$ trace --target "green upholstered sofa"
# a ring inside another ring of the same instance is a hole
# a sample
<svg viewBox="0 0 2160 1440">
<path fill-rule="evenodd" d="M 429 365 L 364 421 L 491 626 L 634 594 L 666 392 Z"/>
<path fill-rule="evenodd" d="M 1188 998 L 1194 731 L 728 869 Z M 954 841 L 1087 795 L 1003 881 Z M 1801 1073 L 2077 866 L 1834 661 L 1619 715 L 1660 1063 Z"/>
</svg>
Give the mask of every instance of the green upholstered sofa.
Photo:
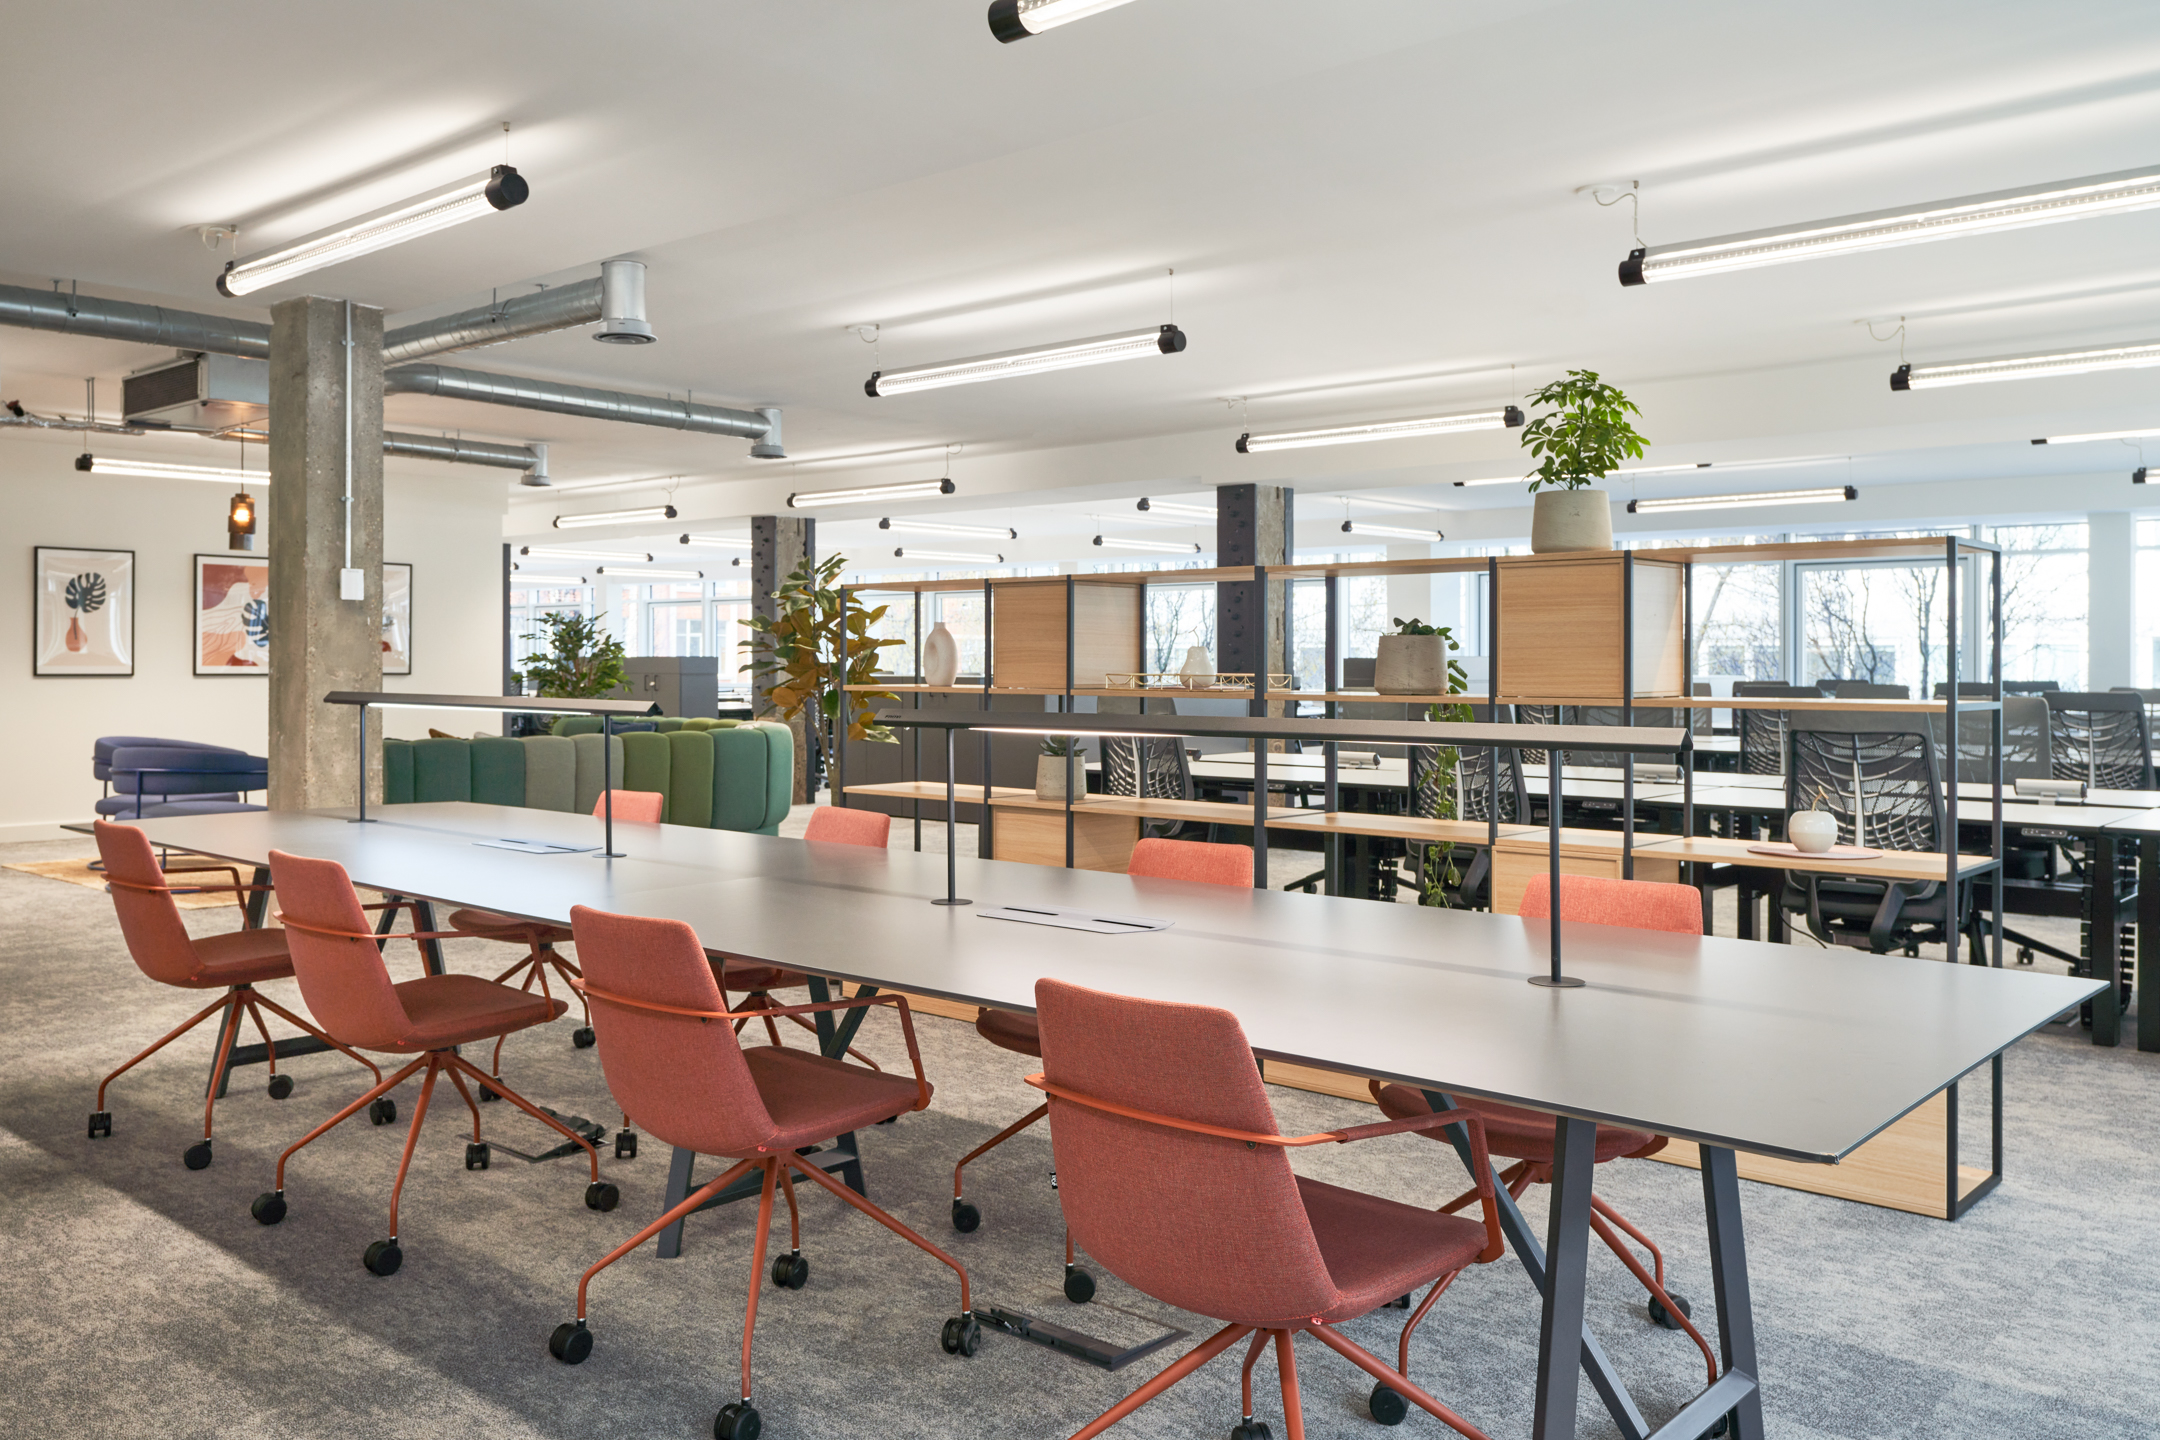
<svg viewBox="0 0 2160 1440">
<path fill-rule="evenodd" d="M 613 736 L 610 758 L 616 788 L 663 794 L 663 822 L 773 835 L 788 812 L 793 791 L 793 739 L 788 727 L 767 722 L 660 722 L 668 728 Z M 508 738 L 384 740 L 385 803 L 465 801 L 589 814 L 603 789 L 602 738 L 596 719 L 587 733 Z"/>
</svg>

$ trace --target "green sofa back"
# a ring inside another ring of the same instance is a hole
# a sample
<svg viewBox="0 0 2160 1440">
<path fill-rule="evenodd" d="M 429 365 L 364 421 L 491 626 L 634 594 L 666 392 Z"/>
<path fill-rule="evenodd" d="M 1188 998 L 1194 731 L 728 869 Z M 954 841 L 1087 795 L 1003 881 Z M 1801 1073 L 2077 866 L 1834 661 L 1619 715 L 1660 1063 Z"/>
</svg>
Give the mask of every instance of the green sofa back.
<svg viewBox="0 0 2160 1440">
<path fill-rule="evenodd" d="M 687 722 L 666 730 L 614 735 L 607 760 L 616 788 L 661 793 L 665 822 L 775 835 L 790 806 L 793 783 L 793 739 L 788 727 L 767 722 Z M 588 814 L 599 799 L 603 781 L 602 737 L 596 720 L 590 732 L 517 738 L 384 740 L 385 802 L 391 804 L 457 800 Z"/>
<path fill-rule="evenodd" d="M 615 731 L 620 734 L 625 723 L 654 724 L 658 733 L 671 733 L 686 730 L 708 730 L 735 727 L 744 722 L 731 719 L 665 717 L 652 717 L 646 721 L 616 722 Z M 558 736 L 601 733 L 604 723 L 601 716 L 561 716 L 551 723 L 551 733 Z"/>
</svg>

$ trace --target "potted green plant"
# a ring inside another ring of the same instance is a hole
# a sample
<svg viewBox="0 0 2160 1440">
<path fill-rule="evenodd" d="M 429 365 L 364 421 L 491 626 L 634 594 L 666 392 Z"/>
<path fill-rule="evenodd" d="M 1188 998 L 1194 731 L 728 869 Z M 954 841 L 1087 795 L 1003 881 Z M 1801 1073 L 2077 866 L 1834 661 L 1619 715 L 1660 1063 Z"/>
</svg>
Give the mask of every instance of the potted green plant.
<svg viewBox="0 0 2160 1440">
<path fill-rule="evenodd" d="M 1395 633 L 1378 637 L 1373 687 L 1380 694 L 1429 695 L 1447 693 L 1448 651 L 1455 647 L 1448 631 L 1414 618 L 1408 619 L 1394 618 Z"/>
<path fill-rule="evenodd" d="M 1067 798 L 1068 758 L 1074 770 L 1084 764 L 1085 747 L 1071 737 L 1051 736 L 1042 740 L 1038 757 L 1034 791 L 1038 800 L 1061 802 Z"/>
<path fill-rule="evenodd" d="M 899 638 L 878 638 L 870 632 L 887 614 L 887 606 L 865 607 L 858 601 L 843 606 L 838 580 L 848 561 L 837 553 L 819 564 L 807 561 L 788 576 L 775 594 L 776 616 L 753 616 L 744 623 L 759 637 L 752 661 L 739 668 L 770 682 L 769 701 L 788 722 L 803 716 L 809 752 L 811 792 L 844 731 L 845 738 L 897 744 L 893 732 L 875 722 L 876 707 L 899 698 L 890 692 L 847 689 L 875 683 L 881 649 L 906 644 Z"/>
<path fill-rule="evenodd" d="M 606 635 L 598 619 L 569 612 L 551 612 L 539 617 L 542 630 L 522 636 L 524 640 L 545 643 L 546 649 L 529 657 L 519 683 L 532 683 L 538 696 L 560 698 L 604 698 L 624 683 L 624 643 Z"/>
<path fill-rule="evenodd" d="M 1436 746 L 1413 803 L 1426 818 L 1459 819 L 1457 778 L 1462 761 L 1462 751 L 1456 746 Z M 1419 857 L 1420 905 L 1450 907 L 1464 879 L 1454 843 L 1423 846 Z M 1439 685 L 1424 693 L 1456 695 L 1468 691 L 1467 671 L 1451 654 L 1461 648 L 1449 627 L 1425 627 L 1438 643 L 1443 657 L 1443 676 Z M 1468 723 L 1475 717 L 1471 705 L 1434 703 L 1427 706 L 1425 718 L 1434 723 Z"/>
<path fill-rule="evenodd" d="M 1641 412 L 1618 388 L 1603 383 L 1596 371 L 1573 370 L 1528 398 L 1531 405 L 1553 407 L 1523 427 L 1520 443 L 1542 463 L 1527 477 L 1534 501 L 1531 547 L 1534 553 L 1612 549 L 1611 511 L 1608 496 L 1592 483 L 1617 469 L 1623 460 L 1642 457 L 1648 442 L 1628 421 Z"/>
</svg>

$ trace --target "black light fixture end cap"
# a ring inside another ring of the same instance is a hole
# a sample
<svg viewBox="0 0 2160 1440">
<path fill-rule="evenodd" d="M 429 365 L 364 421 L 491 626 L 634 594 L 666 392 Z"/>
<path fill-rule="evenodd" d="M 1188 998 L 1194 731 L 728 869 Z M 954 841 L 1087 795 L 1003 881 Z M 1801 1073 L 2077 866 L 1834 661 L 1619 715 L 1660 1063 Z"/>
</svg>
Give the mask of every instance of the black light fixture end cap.
<svg viewBox="0 0 2160 1440">
<path fill-rule="evenodd" d="M 224 270 L 215 279 L 215 287 L 219 294 L 228 298 L 237 298 L 228 287 L 227 278 L 234 266 L 234 262 L 228 261 Z"/>
<path fill-rule="evenodd" d="M 1643 271 L 1643 264 L 1647 249 L 1639 247 L 1631 252 L 1618 268 L 1619 283 L 1624 287 L 1640 286 L 1646 283 Z"/>
<path fill-rule="evenodd" d="M 880 398 L 880 393 L 878 387 L 878 382 L 882 373 L 881 371 L 874 371 L 865 383 L 864 390 L 866 395 L 871 398 Z"/>
<path fill-rule="evenodd" d="M 882 530 L 888 530 L 892 527 L 890 517 L 879 518 L 878 527 Z"/>
<path fill-rule="evenodd" d="M 1890 388 L 1896 392 L 1910 391 L 1911 365 L 1907 364 L 1902 364 L 1893 371 L 1890 378 Z"/>
<path fill-rule="evenodd" d="M 1341 524 L 1341 531 L 1346 534 L 1350 533 L 1354 533 L 1352 521 L 1345 519 Z"/>
<path fill-rule="evenodd" d="M 1151 508 L 1149 497 L 1142 497 L 1137 501 L 1136 510 L 1140 512 L 1148 512 Z"/>
<path fill-rule="evenodd" d="M 1625 508 L 1627 513 L 1632 514 L 1637 513 L 1637 501 L 1631 498 L 1627 503 Z"/>
<path fill-rule="evenodd" d="M 1161 327 L 1158 342 L 1159 352 L 1166 354 L 1180 353 L 1185 350 L 1187 342 L 1186 334 L 1174 324 L 1166 324 Z"/>
<path fill-rule="evenodd" d="M 94 457 L 91 453 L 86 451 L 77 456 L 74 462 L 74 468 L 80 472 L 89 472 L 93 469 Z"/>
<path fill-rule="evenodd" d="M 987 20 L 992 34 L 999 42 L 1007 44 L 1030 37 L 1033 33 L 1020 21 L 1018 11 L 1018 0 L 993 0 L 988 7 Z"/>
<path fill-rule="evenodd" d="M 791 493 L 786 501 L 788 508 L 798 508 L 796 494 Z"/>
<path fill-rule="evenodd" d="M 904 558 L 904 547 L 894 549 L 893 554 L 894 558 Z"/>
<path fill-rule="evenodd" d="M 950 495 L 956 492 L 955 483 L 949 478 L 942 478 L 939 485 L 939 495 Z"/>
<path fill-rule="evenodd" d="M 691 538 L 689 534 L 685 533 L 678 536 L 678 543 L 686 546 L 691 543 Z"/>
<path fill-rule="evenodd" d="M 530 189 L 528 182 L 511 165 L 498 165 L 491 168 L 491 177 L 484 192 L 491 205 L 498 211 L 516 207 L 529 199 Z"/>
<path fill-rule="evenodd" d="M 1008 527 L 1008 538 L 1015 541 L 1017 540 L 1017 529 L 1012 527 Z"/>
<path fill-rule="evenodd" d="M 1856 500 L 1858 492 L 1856 486 L 1848 485 L 1844 487 L 1844 500 L 1851 501 Z"/>
<path fill-rule="evenodd" d="M 2132 483 L 2141 485 L 2147 483 L 2147 468 L 2142 466 L 2132 472 Z"/>
<path fill-rule="evenodd" d="M 1245 454 L 1251 453 L 1248 446 L 1250 438 L 1250 432 L 1240 434 L 1235 444 L 1236 453 Z"/>
<path fill-rule="evenodd" d="M 1092 538 L 1092 544 L 1097 547 L 1103 546 L 1103 538 L 1099 533 Z"/>
<path fill-rule="evenodd" d="M 1525 416 L 1523 411 L 1512 403 L 1504 407 L 1503 417 L 1504 421 L 1504 428 L 1516 428 L 1525 425 Z"/>
<path fill-rule="evenodd" d="M 664 518 L 672 520 L 678 518 L 678 513 L 676 508 L 671 504 L 664 505 Z"/>
<path fill-rule="evenodd" d="M 2035 446 L 2043 446 L 2048 444 L 2048 438 L 2034 438 L 2029 443 Z"/>
</svg>

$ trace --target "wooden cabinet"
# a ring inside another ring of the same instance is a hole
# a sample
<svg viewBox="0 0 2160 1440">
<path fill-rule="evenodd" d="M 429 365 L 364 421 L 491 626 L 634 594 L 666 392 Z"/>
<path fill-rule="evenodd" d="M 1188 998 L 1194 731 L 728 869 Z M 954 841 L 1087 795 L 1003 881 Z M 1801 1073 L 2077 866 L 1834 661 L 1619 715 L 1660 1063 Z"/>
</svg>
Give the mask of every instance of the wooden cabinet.
<svg viewBox="0 0 2160 1440">
<path fill-rule="evenodd" d="M 1058 691 L 1066 686 L 1067 584 L 1064 579 L 1004 582 L 995 584 L 991 625 L 994 685 Z M 1102 688 L 1106 674 L 1142 670 L 1142 588 L 1139 584 L 1086 581 L 1072 584 L 1073 685 L 1079 688 Z"/>
<path fill-rule="evenodd" d="M 1508 703 L 1564 700 L 1617 703 L 1625 684 L 1626 556 L 1616 553 L 1577 557 L 1510 557 L 1499 564 L 1500 699 Z M 1637 698 L 1681 696 L 1685 677 L 1682 638 L 1682 565 L 1637 557 L 1633 562 L 1634 692 Z"/>
</svg>

